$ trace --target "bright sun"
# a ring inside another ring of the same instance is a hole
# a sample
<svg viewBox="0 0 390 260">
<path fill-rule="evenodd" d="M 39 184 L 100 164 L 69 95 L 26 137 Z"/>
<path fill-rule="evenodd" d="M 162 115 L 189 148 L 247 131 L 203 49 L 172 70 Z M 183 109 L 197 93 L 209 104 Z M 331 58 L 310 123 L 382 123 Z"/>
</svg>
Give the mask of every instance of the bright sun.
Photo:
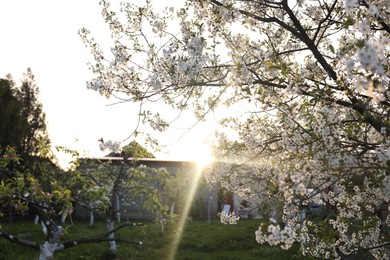
<svg viewBox="0 0 390 260">
<path fill-rule="evenodd" d="M 211 163 L 214 159 L 212 155 L 212 153 L 210 147 L 204 145 L 193 151 L 193 157 L 194 159 L 197 163 L 199 167 L 204 167 Z"/>
</svg>

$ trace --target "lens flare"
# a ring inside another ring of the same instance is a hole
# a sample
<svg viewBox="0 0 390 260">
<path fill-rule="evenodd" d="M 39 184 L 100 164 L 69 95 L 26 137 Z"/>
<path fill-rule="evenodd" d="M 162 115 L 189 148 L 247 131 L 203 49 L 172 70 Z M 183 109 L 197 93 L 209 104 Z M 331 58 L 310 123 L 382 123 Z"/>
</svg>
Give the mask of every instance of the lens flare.
<svg viewBox="0 0 390 260">
<path fill-rule="evenodd" d="M 193 201 L 198 189 L 199 182 L 203 175 L 203 170 L 206 165 L 206 161 L 201 161 L 203 162 L 198 162 L 197 165 L 196 169 L 191 185 L 190 190 L 188 193 L 188 197 L 186 198 L 186 202 L 184 205 L 183 211 L 180 217 L 178 224 L 177 232 L 172 245 L 168 258 L 168 260 L 174 260 L 185 226 L 191 207 Z"/>
</svg>

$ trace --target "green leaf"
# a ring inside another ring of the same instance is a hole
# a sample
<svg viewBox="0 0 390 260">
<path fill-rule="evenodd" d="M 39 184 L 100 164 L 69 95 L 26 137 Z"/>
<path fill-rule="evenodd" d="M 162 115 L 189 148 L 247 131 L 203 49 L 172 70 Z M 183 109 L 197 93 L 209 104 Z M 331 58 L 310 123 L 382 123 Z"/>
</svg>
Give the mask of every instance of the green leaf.
<svg viewBox="0 0 390 260">
<path fill-rule="evenodd" d="M 330 50 L 333 54 L 335 54 L 335 50 L 333 46 L 333 45 L 329 44 L 331 45 L 328 46 Z"/>
<path fill-rule="evenodd" d="M 355 22 L 353 18 L 349 16 L 348 16 L 346 20 L 342 23 L 344 26 L 352 26 Z"/>
<path fill-rule="evenodd" d="M 54 192 L 53 190 L 53 195 L 59 197 L 61 196 L 61 192 L 59 190 L 55 190 Z"/>
<path fill-rule="evenodd" d="M 68 189 L 67 188 L 64 192 L 64 195 L 68 197 L 72 196 L 71 195 L 71 191 Z"/>
</svg>

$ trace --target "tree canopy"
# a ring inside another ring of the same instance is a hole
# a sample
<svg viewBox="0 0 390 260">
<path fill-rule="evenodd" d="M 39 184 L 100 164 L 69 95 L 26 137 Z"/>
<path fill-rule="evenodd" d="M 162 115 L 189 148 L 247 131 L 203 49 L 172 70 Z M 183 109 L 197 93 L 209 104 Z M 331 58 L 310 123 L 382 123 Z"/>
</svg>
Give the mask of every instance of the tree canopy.
<svg viewBox="0 0 390 260">
<path fill-rule="evenodd" d="M 20 86 L 16 86 L 10 76 L 6 79 L 0 79 L 0 103 L 2 110 L 0 124 L 0 145 L 4 150 L 6 146 L 13 146 L 23 156 L 36 156 L 40 147 L 48 146 L 50 142 L 46 128 L 45 114 L 42 110 L 42 105 L 38 98 L 39 92 L 39 88 L 36 84 L 31 70 L 29 67 L 22 78 Z"/>
<path fill-rule="evenodd" d="M 7 145 L 12 146 L 17 146 L 22 138 L 22 131 L 21 129 L 22 121 L 20 116 L 21 112 L 21 105 L 20 101 L 16 98 L 13 90 L 8 80 L 0 79 L 0 105 L 2 108 L 2 113 L 0 113 L 0 147 L 5 148 Z"/>
<path fill-rule="evenodd" d="M 135 158 L 133 159 L 144 158 L 155 158 L 155 156 L 137 142 L 135 141 L 133 141 L 128 144 L 121 149 L 122 150 L 120 154 L 118 153 L 112 152 L 106 156 L 122 157 L 125 156 L 129 158 Z"/>
<path fill-rule="evenodd" d="M 113 40 L 110 55 L 103 51 L 86 28 L 80 30 L 81 37 L 94 56 L 89 65 L 96 77 L 87 83 L 88 88 L 98 91 L 103 95 L 139 102 L 144 120 L 160 131 L 167 129 L 172 118 L 159 111 L 146 111 L 142 106 L 149 101 L 163 100 L 177 110 L 193 109 L 198 120 L 204 120 L 211 111 L 215 113 L 223 106 L 222 125 L 235 130 L 239 137 L 235 140 L 221 133 L 218 137 L 216 156 L 223 162 L 217 164 L 208 177 L 261 206 L 273 199 L 282 205 L 282 224 L 273 219 L 269 226 L 260 226 L 256 234 L 256 241 L 289 248 L 296 240 L 302 244 L 302 253 L 324 258 L 344 258 L 354 255 L 370 254 L 379 259 L 389 258 L 386 249 L 390 244 L 388 211 L 390 196 L 390 125 L 389 68 L 390 16 L 387 0 L 302 0 L 292 1 L 284 0 L 232 1 L 200 0 L 186 2 L 179 9 L 170 8 L 160 11 L 154 10 L 150 0 L 143 7 L 123 2 L 118 13 L 112 10 L 108 1 L 101 1 L 103 18 L 110 27 Z M 305 218 L 309 204 L 325 204 L 328 216 L 322 221 Z M 236 117 L 229 116 L 229 107 L 246 106 L 247 111 Z"/>
</svg>

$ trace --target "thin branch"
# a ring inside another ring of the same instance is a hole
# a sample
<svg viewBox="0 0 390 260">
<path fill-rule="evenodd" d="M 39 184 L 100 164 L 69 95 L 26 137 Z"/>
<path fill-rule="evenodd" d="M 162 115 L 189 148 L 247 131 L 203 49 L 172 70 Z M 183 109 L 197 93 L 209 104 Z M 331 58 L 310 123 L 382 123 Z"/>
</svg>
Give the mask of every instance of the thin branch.
<svg viewBox="0 0 390 260">
<path fill-rule="evenodd" d="M 40 249 L 40 245 L 34 242 L 29 240 L 19 239 L 19 238 L 15 236 L 2 231 L 0 231 L 0 237 L 2 237 L 6 239 L 12 243 L 14 243 L 22 246 L 36 249 Z"/>
<path fill-rule="evenodd" d="M 142 223 L 132 223 L 128 222 L 126 223 L 125 223 L 110 231 L 103 235 L 101 236 L 103 237 L 107 237 L 111 234 L 116 232 L 126 227 L 130 227 L 143 226 L 145 225 Z"/>
<path fill-rule="evenodd" d="M 110 238 L 96 237 L 94 238 L 78 239 L 76 240 L 68 241 L 61 243 L 63 245 L 63 249 L 67 249 L 78 245 L 81 244 L 91 243 L 108 242 L 110 241 L 123 242 L 130 244 L 138 245 L 142 245 L 142 241 L 124 239 L 122 238 Z"/>
<path fill-rule="evenodd" d="M 386 32 L 390 34 L 390 29 L 389 25 L 387 25 L 383 19 L 383 18 L 378 15 L 374 16 L 375 18 L 383 28 Z M 367 9 L 369 8 L 369 4 L 366 0 L 362 0 L 361 2 Z"/>
<path fill-rule="evenodd" d="M 321 30 L 322 26 L 322 24 L 328 21 L 328 25 L 331 21 L 332 20 L 329 20 L 331 16 L 331 14 L 335 7 L 337 2 L 337 0 L 335 0 L 332 5 L 330 9 L 328 9 L 328 13 L 327 14 L 324 18 L 320 20 L 317 30 L 314 35 L 313 40 L 315 42 L 318 35 Z M 317 43 L 318 46 L 320 40 L 318 40 Z M 325 29 L 327 27 L 326 25 Z"/>
</svg>

